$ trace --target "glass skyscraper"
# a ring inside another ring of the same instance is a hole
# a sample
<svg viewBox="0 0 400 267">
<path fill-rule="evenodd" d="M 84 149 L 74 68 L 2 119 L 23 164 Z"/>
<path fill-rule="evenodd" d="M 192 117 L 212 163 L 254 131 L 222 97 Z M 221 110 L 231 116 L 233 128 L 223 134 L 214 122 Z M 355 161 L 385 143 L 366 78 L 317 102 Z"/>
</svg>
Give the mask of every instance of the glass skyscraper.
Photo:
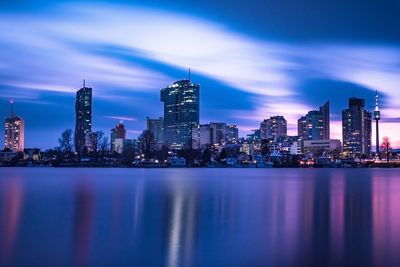
<svg viewBox="0 0 400 267">
<path fill-rule="evenodd" d="M 173 149 L 191 148 L 192 132 L 192 127 L 199 124 L 199 95 L 200 87 L 198 84 L 194 84 L 189 80 L 182 80 L 173 83 L 173 84 L 161 90 L 161 101 L 164 102 L 164 141 L 167 146 Z"/>
<path fill-rule="evenodd" d="M 77 91 L 76 95 L 76 99 L 75 110 L 76 114 L 75 137 L 75 151 L 81 154 L 85 146 L 85 140 L 88 133 L 92 131 L 92 88 L 86 87 L 84 81 L 83 87 Z"/>
<path fill-rule="evenodd" d="M 365 156 L 369 156 L 371 151 L 372 135 L 372 121 L 371 116 L 372 114 L 365 109 L 365 100 L 357 98 L 349 98 L 349 108 L 342 111 L 342 118 L 343 140 L 343 152 L 345 156 L 353 158 Z"/>
</svg>

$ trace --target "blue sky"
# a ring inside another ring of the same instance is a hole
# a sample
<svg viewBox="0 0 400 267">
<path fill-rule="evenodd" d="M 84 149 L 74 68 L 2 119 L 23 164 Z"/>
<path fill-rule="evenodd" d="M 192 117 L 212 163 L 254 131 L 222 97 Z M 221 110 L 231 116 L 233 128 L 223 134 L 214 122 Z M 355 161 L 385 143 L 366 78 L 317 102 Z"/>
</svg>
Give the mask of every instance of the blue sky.
<svg viewBox="0 0 400 267">
<path fill-rule="evenodd" d="M 257 127 L 262 119 L 273 115 L 282 114 L 288 119 L 289 134 L 296 134 L 297 119 L 309 110 L 317 108 L 327 100 L 331 101 L 332 137 L 341 138 L 341 110 L 345 108 L 349 96 L 365 97 L 369 109 L 373 110 L 375 89 L 379 90 L 381 97 L 382 121 L 381 136 L 389 136 L 399 147 L 400 101 L 400 35 L 398 31 L 399 1 L 382 1 L 378 3 L 368 3 L 364 1 L 285 1 L 151 1 L 85 1 L 1 1 L 0 7 L 0 113 L 4 118 L 9 112 L 8 99 L 15 98 L 15 111 L 26 120 L 26 146 L 48 148 L 56 146 L 58 137 L 63 129 L 74 127 L 74 97 L 84 78 L 94 90 L 94 130 L 108 131 L 122 118 L 128 129 L 128 137 L 135 137 L 144 129 L 146 116 L 157 117 L 163 114 L 158 90 L 174 81 L 187 77 L 187 68 L 192 68 L 192 80 L 201 85 L 201 122 L 222 121 L 238 125 L 242 136 Z"/>
</svg>

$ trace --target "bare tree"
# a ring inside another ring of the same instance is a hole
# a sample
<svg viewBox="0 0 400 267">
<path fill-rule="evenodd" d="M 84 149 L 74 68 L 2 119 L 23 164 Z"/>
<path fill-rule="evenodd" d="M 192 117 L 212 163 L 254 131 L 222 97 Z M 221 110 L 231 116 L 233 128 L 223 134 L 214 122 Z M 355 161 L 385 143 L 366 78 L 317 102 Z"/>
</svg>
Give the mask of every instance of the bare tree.
<svg viewBox="0 0 400 267">
<path fill-rule="evenodd" d="M 105 134 L 101 131 L 98 131 L 90 133 L 89 134 L 88 136 L 90 145 L 90 149 L 94 154 L 96 158 L 97 156 L 98 151 L 101 146 L 101 142 L 104 135 Z"/>
<path fill-rule="evenodd" d="M 70 129 L 66 129 L 66 130 L 62 132 L 61 136 L 58 140 L 60 147 L 61 151 L 65 153 L 69 156 L 70 155 L 72 151 L 72 147 L 73 131 Z"/>
<path fill-rule="evenodd" d="M 389 156 L 391 149 L 391 142 L 389 137 L 384 137 L 382 142 L 381 145 L 381 146 L 384 150 L 386 154 L 386 157 L 388 163 L 389 161 Z"/>
</svg>

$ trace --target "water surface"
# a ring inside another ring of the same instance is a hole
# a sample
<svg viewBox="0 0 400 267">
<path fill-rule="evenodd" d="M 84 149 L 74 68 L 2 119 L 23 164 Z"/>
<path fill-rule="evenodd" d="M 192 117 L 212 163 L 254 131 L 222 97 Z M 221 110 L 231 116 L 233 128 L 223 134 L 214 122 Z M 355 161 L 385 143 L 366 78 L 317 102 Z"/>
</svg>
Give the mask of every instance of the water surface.
<svg viewBox="0 0 400 267">
<path fill-rule="evenodd" d="M 47 168 L 0 168 L 0 266 L 349 266 L 400 266 L 400 172 L 395 169 L 69 169 Z"/>
</svg>

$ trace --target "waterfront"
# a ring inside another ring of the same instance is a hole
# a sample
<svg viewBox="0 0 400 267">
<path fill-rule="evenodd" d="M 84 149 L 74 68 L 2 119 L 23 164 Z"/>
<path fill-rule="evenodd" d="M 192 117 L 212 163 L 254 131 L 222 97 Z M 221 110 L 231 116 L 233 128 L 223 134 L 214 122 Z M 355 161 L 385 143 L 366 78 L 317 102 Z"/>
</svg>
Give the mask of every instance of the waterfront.
<svg viewBox="0 0 400 267">
<path fill-rule="evenodd" d="M 400 266 L 400 256 L 397 250 L 400 244 L 400 172 L 395 169 L 158 169 L 34 168 L 1 168 L 0 173 L 0 266 Z"/>
</svg>

